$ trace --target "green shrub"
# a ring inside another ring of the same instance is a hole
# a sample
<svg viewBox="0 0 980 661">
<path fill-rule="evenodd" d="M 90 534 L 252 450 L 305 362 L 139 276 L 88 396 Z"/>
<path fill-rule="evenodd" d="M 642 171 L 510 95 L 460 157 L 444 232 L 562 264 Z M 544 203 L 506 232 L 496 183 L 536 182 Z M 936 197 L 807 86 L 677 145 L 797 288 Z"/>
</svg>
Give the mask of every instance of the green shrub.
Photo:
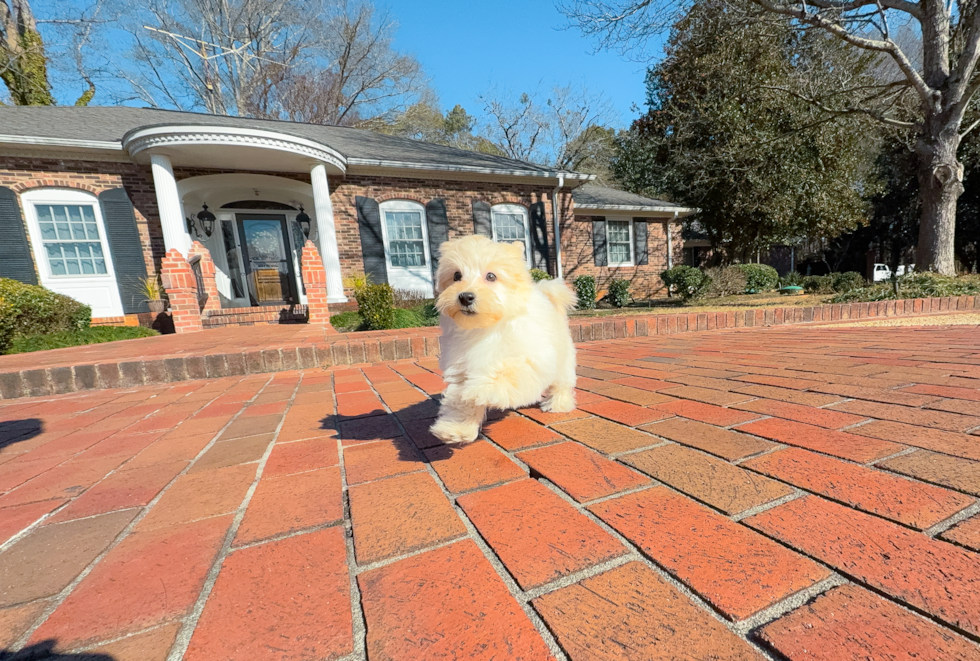
<svg viewBox="0 0 980 661">
<path fill-rule="evenodd" d="M 573 283 L 578 299 L 578 309 L 583 310 L 588 310 L 595 309 L 596 303 L 596 279 L 592 276 L 584 275 L 576 278 Z"/>
<path fill-rule="evenodd" d="M 706 269 L 705 272 L 711 279 L 711 283 L 706 293 L 707 296 L 714 297 L 730 296 L 744 293 L 747 286 L 747 279 L 741 269 L 730 267 L 714 268 Z"/>
<path fill-rule="evenodd" d="M 548 273 L 540 269 L 534 268 L 530 269 L 530 273 L 535 283 L 544 280 L 551 280 L 552 278 Z"/>
<path fill-rule="evenodd" d="M 12 279 L 0 279 L 0 296 L 6 303 L 1 312 L 5 318 L 0 321 L 0 326 L 9 328 L 10 337 L 19 336 L 40 335 L 62 331 L 73 331 L 87 328 L 91 321 L 91 308 L 73 299 L 38 286 L 28 285 Z M 4 350 L 6 345 L 0 345 L 0 353 Z"/>
<path fill-rule="evenodd" d="M 631 284 L 629 280 L 623 279 L 611 279 L 608 284 L 608 296 L 611 303 L 616 307 L 623 308 L 630 302 L 631 298 L 629 290 Z"/>
<path fill-rule="evenodd" d="M 124 340 L 149 337 L 158 335 L 157 331 L 148 328 L 137 326 L 99 326 L 70 331 L 61 331 L 53 333 L 15 337 L 11 343 L 7 353 L 11 354 L 22 353 Z"/>
<path fill-rule="evenodd" d="M 358 303 L 359 311 L 368 330 L 383 330 L 395 328 L 394 291 L 388 283 L 381 284 L 368 284 L 356 291 L 355 296 Z"/>
<path fill-rule="evenodd" d="M 711 277 L 699 269 L 683 265 L 679 265 L 661 273 L 661 278 L 670 290 L 677 293 L 686 301 L 699 300 L 705 296 L 712 283 Z"/>
<path fill-rule="evenodd" d="M 834 273 L 830 274 L 831 286 L 834 292 L 839 293 L 843 293 L 866 286 L 866 282 L 864 277 L 859 272 L 850 272 Z"/>
<path fill-rule="evenodd" d="M 399 308 L 393 308 L 393 328 L 409 328 L 431 326 L 436 326 L 439 322 L 439 313 L 432 302 L 409 309 Z M 357 311 L 349 311 L 332 315 L 330 319 L 331 323 L 336 330 L 343 333 L 370 330 L 361 313 Z"/>
<path fill-rule="evenodd" d="M 0 298 L 0 353 L 4 353 L 14 336 L 15 332 L 15 322 L 16 320 L 15 309 L 12 304 L 7 303 L 5 299 Z"/>
<path fill-rule="evenodd" d="M 790 271 L 787 275 L 780 278 L 779 283 L 780 288 L 795 286 L 804 286 L 804 277 L 798 271 Z"/>
<path fill-rule="evenodd" d="M 823 276 L 804 276 L 802 285 L 805 291 L 812 294 L 822 294 L 833 293 L 833 278 L 828 274 Z"/>
<path fill-rule="evenodd" d="M 955 277 L 945 276 L 930 272 L 915 272 L 898 278 L 898 299 L 906 299 L 940 297 L 980 294 L 980 275 Z M 831 299 L 831 303 L 858 302 L 869 302 L 896 299 L 894 284 L 890 281 L 858 288 L 840 293 Z"/>
<path fill-rule="evenodd" d="M 779 284 L 779 278 L 777 270 L 771 266 L 760 264 L 739 264 L 734 266 L 743 272 L 747 281 L 747 291 L 762 292 L 775 290 Z"/>
</svg>

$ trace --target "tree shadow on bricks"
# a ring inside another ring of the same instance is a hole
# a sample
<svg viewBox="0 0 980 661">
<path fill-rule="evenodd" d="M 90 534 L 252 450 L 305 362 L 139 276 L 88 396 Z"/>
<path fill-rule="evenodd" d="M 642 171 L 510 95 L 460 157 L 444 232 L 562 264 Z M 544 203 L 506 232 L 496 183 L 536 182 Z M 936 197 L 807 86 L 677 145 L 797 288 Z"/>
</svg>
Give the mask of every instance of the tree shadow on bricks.
<svg viewBox="0 0 980 661">
<path fill-rule="evenodd" d="M 34 418 L 28 418 L 19 420 L 12 420 L 0 422 L 0 450 L 19 442 L 25 441 L 40 435 L 43 431 L 43 423 L 40 419 Z"/>
<path fill-rule="evenodd" d="M 36 660 L 53 661 L 116 661 L 115 657 L 109 655 L 97 653 L 60 653 L 56 652 L 57 641 L 52 639 L 43 641 L 22 649 L 16 652 L 8 650 L 0 649 L 0 661 L 32 661 Z"/>
</svg>

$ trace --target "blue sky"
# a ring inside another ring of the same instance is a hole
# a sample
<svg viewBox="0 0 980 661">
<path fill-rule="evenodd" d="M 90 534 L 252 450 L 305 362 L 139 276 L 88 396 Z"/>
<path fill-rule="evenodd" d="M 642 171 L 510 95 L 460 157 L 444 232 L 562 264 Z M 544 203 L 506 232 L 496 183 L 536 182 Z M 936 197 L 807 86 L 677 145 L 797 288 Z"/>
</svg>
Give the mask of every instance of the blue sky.
<svg viewBox="0 0 980 661">
<path fill-rule="evenodd" d="M 613 52 L 593 53 L 593 43 L 575 29 L 562 30 L 565 19 L 550 0 L 499 0 L 488 2 L 437 0 L 388 0 L 377 5 L 386 8 L 399 25 L 396 40 L 397 48 L 414 54 L 422 63 L 445 110 L 460 102 L 472 115 L 479 110 L 477 96 L 492 87 L 512 91 L 517 95 L 525 91 L 546 90 L 556 85 L 586 86 L 590 91 L 602 91 L 614 106 L 619 124 L 625 127 L 635 116 L 630 107 L 635 104 L 642 106 L 644 98 L 644 67 Z"/>
</svg>

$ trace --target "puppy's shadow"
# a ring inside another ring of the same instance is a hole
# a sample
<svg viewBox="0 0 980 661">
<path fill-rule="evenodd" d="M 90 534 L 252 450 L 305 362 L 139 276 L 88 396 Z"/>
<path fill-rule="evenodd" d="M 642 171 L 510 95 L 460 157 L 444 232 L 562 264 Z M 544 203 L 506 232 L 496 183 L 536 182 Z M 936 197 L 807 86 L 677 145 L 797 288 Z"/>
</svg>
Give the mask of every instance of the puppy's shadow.
<svg viewBox="0 0 980 661">
<path fill-rule="evenodd" d="M 43 422 L 37 418 L 24 418 L 26 419 L 9 420 L 0 422 L 0 451 L 8 446 L 34 438 L 43 432 Z"/>
<path fill-rule="evenodd" d="M 15 652 L 10 650 L 0 649 L 0 661 L 93 661 L 116 661 L 116 658 L 110 655 L 99 653 L 81 653 L 63 654 L 56 652 L 57 641 L 50 638 Z"/>
<path fill-rule="evenodd" d="M 422 464 L 441 461 L 451 458 L 457 449 L 470 443 L 445 443 L 428 432 L 438 414 L 439 396 L 410 405 L 390 413 L 357 417 L 337 417 L 329 416 L 320 421 L 324 429 L 334 429 L 333 424 L 339 424 L 340 436 L 346 449 L 355 448 L 359 445 L 377 441 L 387 441 L 397 448 L 399 461 Z M 484 425 L 505 416 L 509 411 L 489 411 Z"/>
</svg>

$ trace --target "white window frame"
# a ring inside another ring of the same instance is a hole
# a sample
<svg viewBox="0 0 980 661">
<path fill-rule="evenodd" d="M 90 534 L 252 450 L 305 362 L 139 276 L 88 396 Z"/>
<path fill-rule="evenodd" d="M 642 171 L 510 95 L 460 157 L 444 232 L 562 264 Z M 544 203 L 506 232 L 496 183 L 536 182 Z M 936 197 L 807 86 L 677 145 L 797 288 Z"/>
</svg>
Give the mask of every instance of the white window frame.
<svg viewBox="0 0 980 661">
<path fill-rule="evenodd" d="M 93 194 L 76 189 L 43 188 L 30 190 L 20 194 L 21 201 L 27 221 L 32 250 L 42 286 L 60 292 L 65 288 L 85 289 L 86 285 L 109 288 L 109 314 L 104 316 L 122 316 L 122 302 L 119 296 L 112 256 L 98 198 Z M 92 207 L 98 230 L 107 273 L 101 274 L 54 275 L 51 270 L 41 233 L 36 205 L 87 205 Z M 70 289 L 62 293 L 72 296 Z"/>
<path fill-rule="evenodd" d="M 410 200 L 389 200 L 379 204 L 380 220 L 387 269 L 403 269 L 407 270 L 424 269 L 431 271 L 431 260 L 427 228 L 427 219 L 424 205 Z M 385 212 L 387 211 L 400 212 L 417 212 L 421 214 L 422 239 L 425 263 L 421 266 L 405 267 L 392 265 Z"/>
<path fill-rule="evenodd" d="M 635 266 L 636 254 L 635 256 L 634 233 L 633 220 L 630 218 L 608 218 L 607 216 L 605 225 L 606 237 L 607 266 L 612 267 L 631 267 Z M 625 262 L 614 262 L 611 257 L 611 251 L 610 249 L 611 243 L 609 235 L 610 226 L 610 222 L 624 222 L 628 224 L 629 234 L 629 248 L 630 260 Z"/>
<path fill-rule="evenodd" d="M 529 214 L 528 210 L 525 206 L 518 204 L 496 204 L 491 207 L 491 229 L 493 241 L 498 242 L 497 231 L 496 225 L 494 220 L 497 213 L 506 214 L 516 214 L 522 216 L 525 230 L 525 251 L 527 267 L 531 268 L 532 264 L 531 235 L 529 223 Z"/>
</svg>

